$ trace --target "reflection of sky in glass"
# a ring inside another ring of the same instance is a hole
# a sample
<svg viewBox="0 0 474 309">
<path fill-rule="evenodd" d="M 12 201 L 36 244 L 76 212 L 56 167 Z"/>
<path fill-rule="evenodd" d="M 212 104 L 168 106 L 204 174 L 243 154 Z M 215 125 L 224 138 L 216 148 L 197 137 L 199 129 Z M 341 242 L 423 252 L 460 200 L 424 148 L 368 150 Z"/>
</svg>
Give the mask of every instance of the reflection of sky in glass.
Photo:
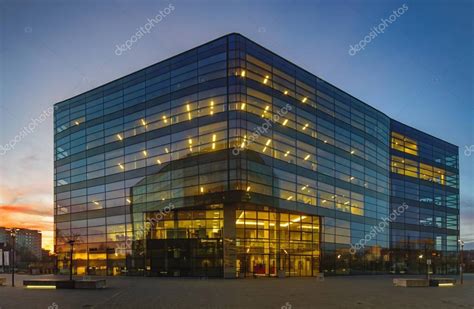
<svg viewBox="0 0 474 309">
<path fill-rule="evenodd" d="M 468 215 L 467 206 L 474 203 L 473 188 L 474 152 L 469 157 L 463 153 L 465 149 L 474 143 L 472 122 L 473 118 L 472 99 L 472 7 L 449 4 L 408 3 L 408 10 L 368 44 L 365 49 L 354 56 L 348 55 L 349 47 L 362 39 L 383 18 L 387 18 L 402 5 L 398 3 L 357 3 L 329 2 L 321 4 L 268 1 L 258 4 L 253 1 L 228 4 L 221 2 L 173 2 L 175 9 L 120 56 L 115 55 L 116 44 L 122 44 L 170 3 L 121 1 L 62 3 L 13 2 L 2 3 L 0 62 L 1 89 L 0 94 L 0 141 L 3 146 L 52 104 L 80 93 L 230 32 L 240 32 L 264 46 L 357 97 L 400 121 L 460 146 L 461 186 L 461 202 L 463 206 L 462 233 L 474 241 L 472 207 Z M 48 117 L 16 145 L 14 150 L 1 157 L 0 198 L 3 225 L 19 225 L 52 231 L 52 173 L 53 151 L 52 118 Z M 51 244 L 52 232 L 44 232 L 45 242 Z"/>
</svg>

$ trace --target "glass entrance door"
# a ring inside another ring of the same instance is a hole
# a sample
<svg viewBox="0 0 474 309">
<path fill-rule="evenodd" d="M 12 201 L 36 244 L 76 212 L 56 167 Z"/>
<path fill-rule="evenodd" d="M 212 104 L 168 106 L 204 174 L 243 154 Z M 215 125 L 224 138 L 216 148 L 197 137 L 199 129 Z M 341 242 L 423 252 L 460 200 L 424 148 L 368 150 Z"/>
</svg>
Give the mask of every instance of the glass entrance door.
<svg viewBox="0 0 474 309">
<path fill-rule="evenodd" d="M 292 276 L 312 276 L 312 257 L 308 256 L 290 256 L 289 261 L 290 259 L 289 268 L 289 275 Z"/>
</svg>

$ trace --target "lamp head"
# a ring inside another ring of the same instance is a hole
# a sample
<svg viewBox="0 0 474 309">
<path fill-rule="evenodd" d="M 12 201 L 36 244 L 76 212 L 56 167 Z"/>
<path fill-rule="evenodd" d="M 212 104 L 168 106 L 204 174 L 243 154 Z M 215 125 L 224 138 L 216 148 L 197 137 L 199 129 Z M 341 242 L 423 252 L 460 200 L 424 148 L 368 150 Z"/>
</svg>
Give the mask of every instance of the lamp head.
<svg viewBox="0 0 474 309">
<path fill-rule="evenodd" d="M 17 234 L 18 229 L 13 228 L 11 229 L 10 230 L 10 236 L 14 238 L 18 235 Z"/>
</svg>

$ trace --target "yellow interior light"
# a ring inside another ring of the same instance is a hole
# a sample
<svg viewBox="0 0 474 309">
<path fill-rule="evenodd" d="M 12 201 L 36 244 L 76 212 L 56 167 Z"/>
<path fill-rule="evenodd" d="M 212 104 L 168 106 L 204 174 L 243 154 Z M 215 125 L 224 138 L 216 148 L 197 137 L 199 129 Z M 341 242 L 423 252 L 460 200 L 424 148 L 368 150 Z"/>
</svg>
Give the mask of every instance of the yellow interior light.
<svg viewBox="0 0 474 309">
<path fill-rule="evenodd" d="M 246 135 L 244 135 L 243 140 L 243 142 L 241 144 L 241 148 L 244 148 L 245 147 L 246 139 Z"/>
<path fill-rule="evenodd" d="M 56 289 L 56 286 L 55 285 L 51 285 L 37 286 L 27 285 L 26 288 L 29 289 Z"/>
<path fill-rule="evenodd" d="M 119 134 L 117 134 L 117 138 L 121 141 L 123 140 L 122 136 Z"/>
<path fill-rule="evenodd" d="M 212 139 L 212 143 L 213 141 L 212 145 L 212 149 L 216 149 L 215 148 L 216 134 L 213 134 Z"/>
<path fill-rule="evenodd" d="M 307 101 L 307 97 L 304 97 L 302 100 L 303 104 L 304 103 Z"/>
<path fill-rule="evenodd" d="M 265 152 L 267 148 L 266 146 L 265 146 L 262 151 L 263 152 Z"/>
<path fill-rule="evenodd" d="M 245 69 L 244 71 L 243 69 L 241 72 L 241 77 L 245 77 L 246 73 Z"/>
<path fill-rule="evenodd" d="M 303 127 L 302 129 L 303 131 L 306 130 L 306 129 L 309 125 L 307 122 Z"/>
<path fill-rule="evenodd" d="M 131 200 L 127 198 L 126 201 L 129 203 L 131 203 Z"/>
<path fill-rule="evenodd" d="M 249 185 L 246 190 L 247 192 L 250 191 L 251 187 Z"/>
<path fill-rule="evenodd" d="M 241 110 L 244 110 L 246 105 L 246 103 L 242 103 L 241 106 Z"/>
<path fill-rule="evenodd" d="M 193 142 L 191 138 L 189 138 L 188 143 L 191 145 Z"/>
<path fill-rule="evenodd" d="M 286 199 L 289 200 L 290 200 L 294 197 L 292 196 L 291 196 Z"/>
<path fill-rule="evenodd" d="M 167 119 L 166 115 L 163 115 L 162 118 L 165 124 L 166 122 L 167 124 Z"/>
<path fill-rule="evenodd" d="M 288 90 L 285 90 L 284 93 L 286 96 L 288 94 Z"/>
<path fill-rule="evenodd" d="M 305 156 L 304 160 L 308 160 L 310 158 L 310 154 L 309 154 Z"/>
<path fill-rule="evenodd" d="M 211 101 L 210 103 L 210 107 L 211 111 L 210 109 L 210 115 L 213 115 L 214 111 L 213 112 L 214 105 L 214 101 Z"/>
<path fill-rule="evenodd" d="M 284 157 L 287 157 L 290 152 L 289 149 L 284 155 Z"/>
<path fill-rule="evenodd" d="M 190 106 L 188 103 L 186 106 L 187 111 L 189 112 L 190 110 Z"/>
<path fill-rule="evenodd" d="M 77 121 L 75 121 L 75 124 L 77 125 L 81 124 Z"/>
<path fill-rule="evenodd" d="M 161 165 L 162 163 L 160 159 L 157 159 L 157 163 Z"/>
<path fill-rule="evenodd" d="M 145 120 L 143 119 L 141 119 L 141 122 L 143 126 L 146 126 L 147 124 Z"/>
<path fill-rule="evenodd" d="M 165 152 L 168 153 L 169 153 L 169 151 L 167 147 L 165 147 Z"/>
<path fill-rule="evenodd" d="M 268 139 L 265 145 L 267 146 L 271 143 L 271 139 Z"/>
<path fill-rule="evenodd" d="M 356 152 L 353 150 L 349 153 L 354 154 Z"/>
<path fill-rule="evenodd" d="M 142 152 L 145 157 L 147 157 L 147 152 L 148 151 L 144 150 Z"/>
<path fill-rule="evenodd" d="M 265 78 L 263 82 L 265 85 L 268 81 L 269 76 L 267 76 L 269 75 L 265 76 Z"/>
<path fill-rule="evenodd" d="M 285 119 L 282 125 L 285 126 L 287 124 L 288 120 L 289 119 Z"/>
<path fill-rule="evenodd" d="M 201 186 L 200 188 L 200 192 L 203 193 L 204 193 L 204 187 Z"/>
<path fill-rule="evenodd" d="M 119 167 L 123 170 L 124 170 L 124 166 L 120 163 L 118 163 Z"/>
</svg>

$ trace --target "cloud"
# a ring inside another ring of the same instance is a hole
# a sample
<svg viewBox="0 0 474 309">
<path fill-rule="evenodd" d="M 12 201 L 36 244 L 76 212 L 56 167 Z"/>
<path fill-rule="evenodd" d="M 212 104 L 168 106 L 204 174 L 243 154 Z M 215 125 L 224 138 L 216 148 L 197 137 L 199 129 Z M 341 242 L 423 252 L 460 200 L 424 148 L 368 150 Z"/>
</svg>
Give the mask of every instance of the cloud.
<svg viewBox="0 0 474 309">
<path fill-rule="evenodd" d="M 461 226 L 461 239 L 464 239 L 468 243 L 474 243 L 474 198 L 465 196 L 461 196 L 461 212 L 460 216 Z"/>
<path fill-rule="evenodd" d="M 51 251 L 53 250 L 53 245 L 54 241 L 53 236 L 53 231 L 54 227 L 53 222 L 53 212 L 52 207 L 46 208 L 41 208 L 35 205 L 0 205 L 1 226 L 7 227 L 24 228 L 42 231 L 42 247 Z"/>
<path fill-rule="evenodd" d="M 0 205 L 0 214 L 4 215 L 10 213 L 27 214 L 31 215 L 44 216 L 52 217 L 53 215 L 53 209 L 52 205 L 48 208 L 42 207 L 38 207 L 42 205 L 24 205 L 18 204 L 16 205 Z"/>
</svg>

